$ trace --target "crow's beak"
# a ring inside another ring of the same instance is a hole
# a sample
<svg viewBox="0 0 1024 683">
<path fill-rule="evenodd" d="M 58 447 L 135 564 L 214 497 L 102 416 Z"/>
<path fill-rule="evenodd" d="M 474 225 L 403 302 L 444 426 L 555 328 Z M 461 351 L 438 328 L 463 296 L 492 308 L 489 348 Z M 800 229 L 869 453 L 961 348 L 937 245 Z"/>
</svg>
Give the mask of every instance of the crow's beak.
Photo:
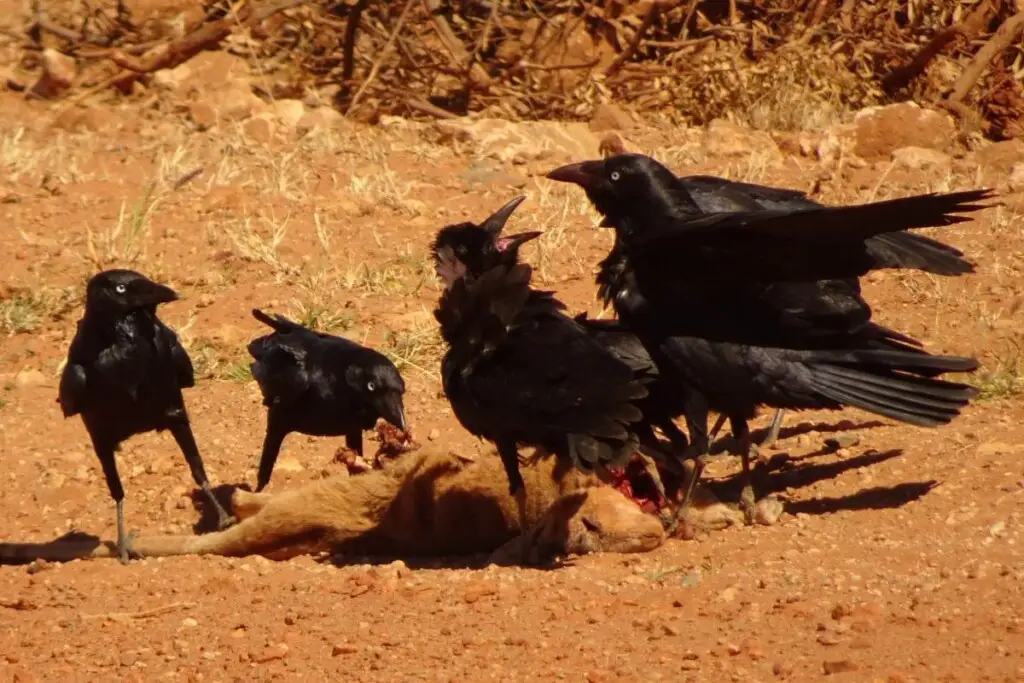
<svg viewBox="0 0 1024 683">
<path fill-rule="evenodd" d="M 395 391 L 390 391 L 377 397 L 374 402 L 380 416 L 384 418 L 389 423 L 403 431 L 406 431 L 406 422 L 402 395 Z"/>
<path fill-rule="evenodd" d="M 500 234 L 509 218 L 516 208 L 526 199 L 525 195 L 520 195 L 509 201 L 484 221 L 480 226 L 489 233 L 496 236 Z"/>
<path fill-rule="evenodd" d="M 174 301 L 178 299 L 177 293 L 169 287 L 150 281 L 143 281 L 134 285 L 131 297 L 134 304 L 142 306 L 155 305 Z"/>
<path fill-rule="evenodd" d="M 495 238 L 495 247 L 500 252 L 504 252 L 513 251 L 519 248 L 523 244 L 536 238 L 544 234 L 539 231 L 531 231 L 502 237 Z"/>
<path fill-rule="evenodd" d="M 585 188 L 593 188 L 603 183 L 604 178 L 602 161 L 585 161 L 559 167 L 546 174 L 547 178 L 555 181 L 573 183 Z"/>
</svg>

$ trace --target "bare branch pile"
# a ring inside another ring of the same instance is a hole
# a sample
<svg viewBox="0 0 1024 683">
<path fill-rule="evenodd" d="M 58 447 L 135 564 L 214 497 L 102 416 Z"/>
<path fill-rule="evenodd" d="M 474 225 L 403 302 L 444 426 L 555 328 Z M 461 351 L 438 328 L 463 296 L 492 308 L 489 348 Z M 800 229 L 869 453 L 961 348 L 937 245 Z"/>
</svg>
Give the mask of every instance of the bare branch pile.
<svg viewBox="0 0 1024 683">
<path fill-rule="evenodd" d="M 313 90 L 329 94 L 340 111 L 354 118 L 373 121 L 382 114 L 441 117 L 480 113 L 510 119 L 587 119 L 599 102 L 617 101 L 646 116 L 695 125 L 725 115 L 756 127 L 783 130 L 821 128 L 846 111 L 907 98 L 944 107 L 960 116 L 979 121 L 990 138 L 1024 135 L 1024 3 L 1019 0 L 542 0 L 349 0 L 315 3 L 296 0 L 226 2 L 219 0 L 199 11 L 137 24 L 121 4 L 104 10 L 91 1 L 89 16 L 39 6 L 28 20 L 23 42 L 28 62 L 46 46 L 75 57 L 85 76 L 78 85 L 91 93 L 114 84 L 124 92 L 151 71 L 171 66 L 204 49 L 223 49 L 249 58 L 275 88 L 293 94 Z"/>
</svg>

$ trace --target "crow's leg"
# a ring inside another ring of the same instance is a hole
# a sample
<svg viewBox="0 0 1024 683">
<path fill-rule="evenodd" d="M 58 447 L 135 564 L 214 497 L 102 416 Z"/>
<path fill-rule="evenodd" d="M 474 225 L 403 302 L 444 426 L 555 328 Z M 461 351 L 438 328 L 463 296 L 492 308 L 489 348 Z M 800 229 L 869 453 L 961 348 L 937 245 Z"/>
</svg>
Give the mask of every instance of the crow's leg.
<svg viewBox="0 0 1024 683">
<path fill-rule="evenodd" d="M 509 483 L 509 494 L 515 498 L 517 506 L 520 536 L 526 534 L 528 530 L 527 505 L 525 485 L 520 472 L 518 451 L 515 441 L 502 439 L 496 442 L 498 452 L 504 466 Z M 528 558 L 528 544 L 522 543 L 522 554 L 519 561 L 526 565 Z"/>
<path fill-rule="evenodd" d="M 362 431 L 357 429 L 357 430 L 345 436 L 346 443 L 346 447 L 356 452 L 361 458 L 363 454 L 363 442 Z"/>
<path fill-rule="evenodd" d="M 94 449 L 100 461 L 110 494 L 116 505 L 116 516 L 118 540 L 117 542 L 119 558 L 122 564 L 127 564 L 131 553 L 131 541 L 135 533 L 127 534 L 125 528 L 123 504 L 124 500 L 124 492 L 117 468 L 115 455 L 116 447 L 115 442 L 93 437 L 93 443 Z"/>
<path fill-rule="evenodd" d="M 732 431 L 740 442 L 740 453 L 742 460 L 742 487 L 740 499 L 740 507 L 745 516 L 747 524 L 753 524 L 755 509 L 757 499 L 753 484 L 753 477 L 750 465 L 751 457 L 757 458 L 758 452 L 757 447 L 754 443 L 746 420 L 731 418 Z"/>
<path fill-rule="evenodd" d="M 273 466 L 278 460 L 278 456 L 281 452 L 281 446 L 288 434 L 284 429 L 272 422 L 268 422 L 266 426 L 266 433 L 263 437 L 263 449 L 259 457 L 259 468 L 256 472 L 256 494 L 262 491 L 270 481 L 270 476 L 273 472 Z"/>
<path fill-rule="evenodd" d="M 224 529 L 234 524 L 237 520 L 226 512 L 214 495 L 206 474 L 189 422 L 185 420 L 175 421 L 170 425 L 169 429 L 182 452 L 189 466 L 195 483 L 201 487 L 207 498 L 214 507 L 218 516 L 218 529 Z"/>
<path fill-rule="evenodd" d="M 669 536 L 674 535 L 680 520 L 688 511 L 691 501 L 693 492 L 706 466 L 710 442 L 707 430 L 707 419 L 709 411 L 706 400 L 702 395 L 695 391 L 691 391 L 685 406 L 685 417 L 690 438 L 690 444 L 687 455 L 687 459 L 692 460 L 692 470 L 689 477 L 685 483 L 686 488 L 682 499 L 670 521 L 666 529 Z M 716 425 L 717 430 L 721 425 Z"/>
<path fill-rule="evenodd" d="M 777 441 L 780 432 L 784 414 L 784 409 L 777 409 L 767 435 L 760 443 L 760 447 L 769 447 Z"/>
</svg>

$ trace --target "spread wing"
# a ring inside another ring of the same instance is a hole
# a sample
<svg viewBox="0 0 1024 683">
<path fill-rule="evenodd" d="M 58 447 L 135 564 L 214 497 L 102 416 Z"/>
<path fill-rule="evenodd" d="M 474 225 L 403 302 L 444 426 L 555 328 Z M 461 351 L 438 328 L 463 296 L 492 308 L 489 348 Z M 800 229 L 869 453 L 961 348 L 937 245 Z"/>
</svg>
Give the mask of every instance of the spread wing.
<svg viewBox="0 0 1024 683">
<path fill-rule="evenodd" d="M 973 203 L 993 196 L 989 189 L 943 194 L 928 194 L 853 206 L 811 206 L 801 209 L 779 209 L 718 213 L 698 217 L 662 220 L 653 225 L 638 226 L 637 235 L 629 240 L 629 253 L 636 261 L 676 271 L 676 277 L 706 284 L 738 278 L 767 282 L 857 277 L 873 269 L 890 265 L 877 248 L 870 247 L 867 241 L 873 237 L 915 228 L 946 226 L 970 220 L 956 213 L 973 212 L 987 206 Z M 935 247 L 937 254 L 950 256 L 949 247 Z"/>
</svg>

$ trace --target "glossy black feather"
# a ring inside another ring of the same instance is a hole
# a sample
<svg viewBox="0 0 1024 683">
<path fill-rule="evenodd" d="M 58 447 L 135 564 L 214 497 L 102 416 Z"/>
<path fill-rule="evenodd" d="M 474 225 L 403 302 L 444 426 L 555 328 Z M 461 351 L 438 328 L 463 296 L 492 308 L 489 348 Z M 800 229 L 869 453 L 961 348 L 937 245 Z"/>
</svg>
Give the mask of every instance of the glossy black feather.
<svg viewBox="0 0 1024 683">
<path fill-rule="evenodd" d="M 361 453 L 361 434 L 374 426 L 380 417 L 401 429 L 406 429 L 403 399 L 405 383 L 395 365 L 385 356 L 377 351 L 340 337 L 314 331 L 278 315 L 272 317 L 254 308 L 252 315 L 275 331 L 251 340 L 247 350 L 254 359 L 250 369 L 261 390 L 268 413 L 267 430 L 257 483 L 258 490 L 268 483 L 284 437 L 292 431 L 317 436 L 346 436 L 350 446 Z"/>
</svg>

